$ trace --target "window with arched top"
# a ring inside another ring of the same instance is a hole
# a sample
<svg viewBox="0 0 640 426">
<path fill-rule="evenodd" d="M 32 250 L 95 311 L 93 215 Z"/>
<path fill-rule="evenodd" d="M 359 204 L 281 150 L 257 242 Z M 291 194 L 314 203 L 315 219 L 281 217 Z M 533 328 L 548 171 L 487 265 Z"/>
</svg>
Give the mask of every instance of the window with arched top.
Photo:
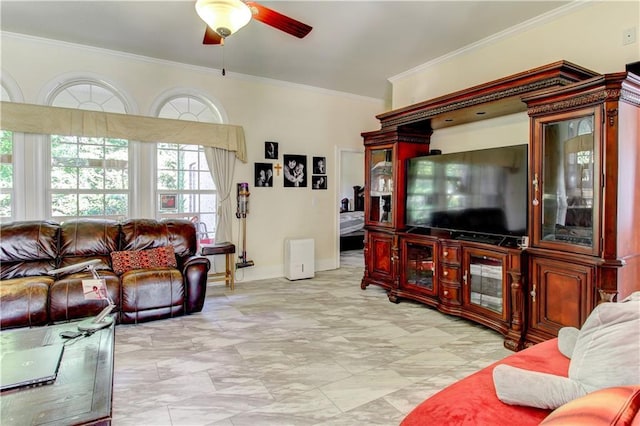
<svg viewBox="0 0 640 426">
<path fill-rule="evenodd" d="M 192 219 L 197 225 L 200 242 L 206 242 L 214 237 L 217 220 L 217 193 L 202 146 L 181 144 L 157 143 L 156 148 L 156 170 L 157 216 L 162 217 L 182 217 Z M 167 98 L 159 106 L 157 116 L 164 118 L 212 123 L 222 123 L 222 117 L 218 109 L 205 98 L 190 94 L 186 95 L 177 94 Z"/>
<path fill-rule="evenodd" d="M 49 217 L 58 220 L 74 217 L 98 217 L 118 219 L 129 215 L 131 193 L 129 167 L 130 149 L 128 140 L 102 137 L 89 137 L 62 135 L 50 135 L 50 175 L 48 193 Z M 51 106 L 117 113 L 127 113 L 127 104 L 114 88 L 103 82 L 84 80 L 76 80 L 60 86 L 50 95 L 49 102 Z"/>
</svg>

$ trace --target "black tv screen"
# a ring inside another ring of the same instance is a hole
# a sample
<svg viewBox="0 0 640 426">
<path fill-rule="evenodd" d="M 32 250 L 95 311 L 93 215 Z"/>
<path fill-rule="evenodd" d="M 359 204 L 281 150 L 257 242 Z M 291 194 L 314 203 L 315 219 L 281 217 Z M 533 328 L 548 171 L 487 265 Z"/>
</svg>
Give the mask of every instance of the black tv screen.
<svg viewBox="0 0 640 426">
<path fill-rule="evenodd" d="M 527 235 L 527 187 L 528 165 L 527 144 L 447 154 L 418 157 L 407 160 L 406 225 L 410 227 L 423 227 L 488 234 L 523 236 Z"/>
</svg>

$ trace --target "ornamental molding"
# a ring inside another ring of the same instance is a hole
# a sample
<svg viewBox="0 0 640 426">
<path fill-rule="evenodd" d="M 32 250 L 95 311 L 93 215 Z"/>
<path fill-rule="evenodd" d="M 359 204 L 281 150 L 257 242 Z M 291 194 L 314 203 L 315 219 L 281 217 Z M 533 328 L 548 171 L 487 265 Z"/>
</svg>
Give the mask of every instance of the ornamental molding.
<svg viewBox="0 0 640 426">
<path fill-rule="evenodd" d="M 552 87 L 561 86 L 565 86 L 573 83 L 576 81 L 561 77 L 555 77 L 549 79 L 516 86 L 482 95 L 473 97 L 434 108 L 427 108 L 424 110 L 418 110 L 414 112 L 409 112 L 396 118 L 387 120 L 381 119 L 383 129 L 409 123 L 417 122 L 429 119 L 439 115 L 474 106 L 528 93 Z"/>
<path fill-rule="evenodd" d="M 620 99 L 640 107 L 640 93 L 636 92 L 626 89 L 622 89 L 620 96 Z"/>
<path fill-rule="evenodd" d="M 603 91 L 594 92 L 564 100 L 535 106 L 528 109 L 529 115 L 534 115 L 550 113 L 570 109 L 576 108 L 592 104 L 603 102 L 611 98 L 611 94 L 612 90 L 601 90 Z"/>
<path fill-rule="evenodd" d="M 605 89 L 564 100 L 535 106 L 528 109 L 529 115 L 535 115 L 542 114 L 600 103 L 610 101 L 624 101 L 640 107 L 640 93 L 631 90 L 615 88 L 617 89 Z"/>
</svg>

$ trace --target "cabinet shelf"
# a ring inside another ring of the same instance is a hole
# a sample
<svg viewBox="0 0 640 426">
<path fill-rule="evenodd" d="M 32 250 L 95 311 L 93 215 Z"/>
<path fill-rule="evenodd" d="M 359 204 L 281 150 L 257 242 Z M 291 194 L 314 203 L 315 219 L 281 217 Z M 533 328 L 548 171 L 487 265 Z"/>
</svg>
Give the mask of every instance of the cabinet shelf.
<svg viewBox="0 0 640 426">
<path fill-rule="evenodd" d="M 394 192 L 386 191 L 371 191 L 370 194 L 371 196 L 380 197 L 387 196 L 391 196 L 393 193 Z"/>
</svg>

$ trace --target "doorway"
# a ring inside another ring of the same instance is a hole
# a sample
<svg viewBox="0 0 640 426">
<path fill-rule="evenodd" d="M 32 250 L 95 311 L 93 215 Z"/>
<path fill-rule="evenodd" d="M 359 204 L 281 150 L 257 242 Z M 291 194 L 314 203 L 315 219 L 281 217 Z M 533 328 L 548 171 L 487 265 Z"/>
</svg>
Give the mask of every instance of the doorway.
<svg viewBox="0 0 640 426">
<path fill-rule="evenodd" d="M 364 264 L 363 252 L 362 248 L 354 249 L 349 245 L 346 250 L 341 251 L 340 246 L 342 242 L 349 240 L 358 239 L 360 234 L 364 239 L 363 229 L 357 229 L 360 225 L 353 226 L 354 219 L 359 220 L 359 215 L 362 215 L 362 228 L 364 225 L 364 214 L 353 211 L 361 208 L 357 206 L 354 191 L 354 187 L 357 186 L 364 188 L 364 153 L 362 150 L 338 148 L 338 170 L 339 176 L 338 180 L 337 201 L 338 221 L 337 238 L 338 256 L 337 263 L 339 268 L 342 263 L 350 265 Z"/>
</svg>

